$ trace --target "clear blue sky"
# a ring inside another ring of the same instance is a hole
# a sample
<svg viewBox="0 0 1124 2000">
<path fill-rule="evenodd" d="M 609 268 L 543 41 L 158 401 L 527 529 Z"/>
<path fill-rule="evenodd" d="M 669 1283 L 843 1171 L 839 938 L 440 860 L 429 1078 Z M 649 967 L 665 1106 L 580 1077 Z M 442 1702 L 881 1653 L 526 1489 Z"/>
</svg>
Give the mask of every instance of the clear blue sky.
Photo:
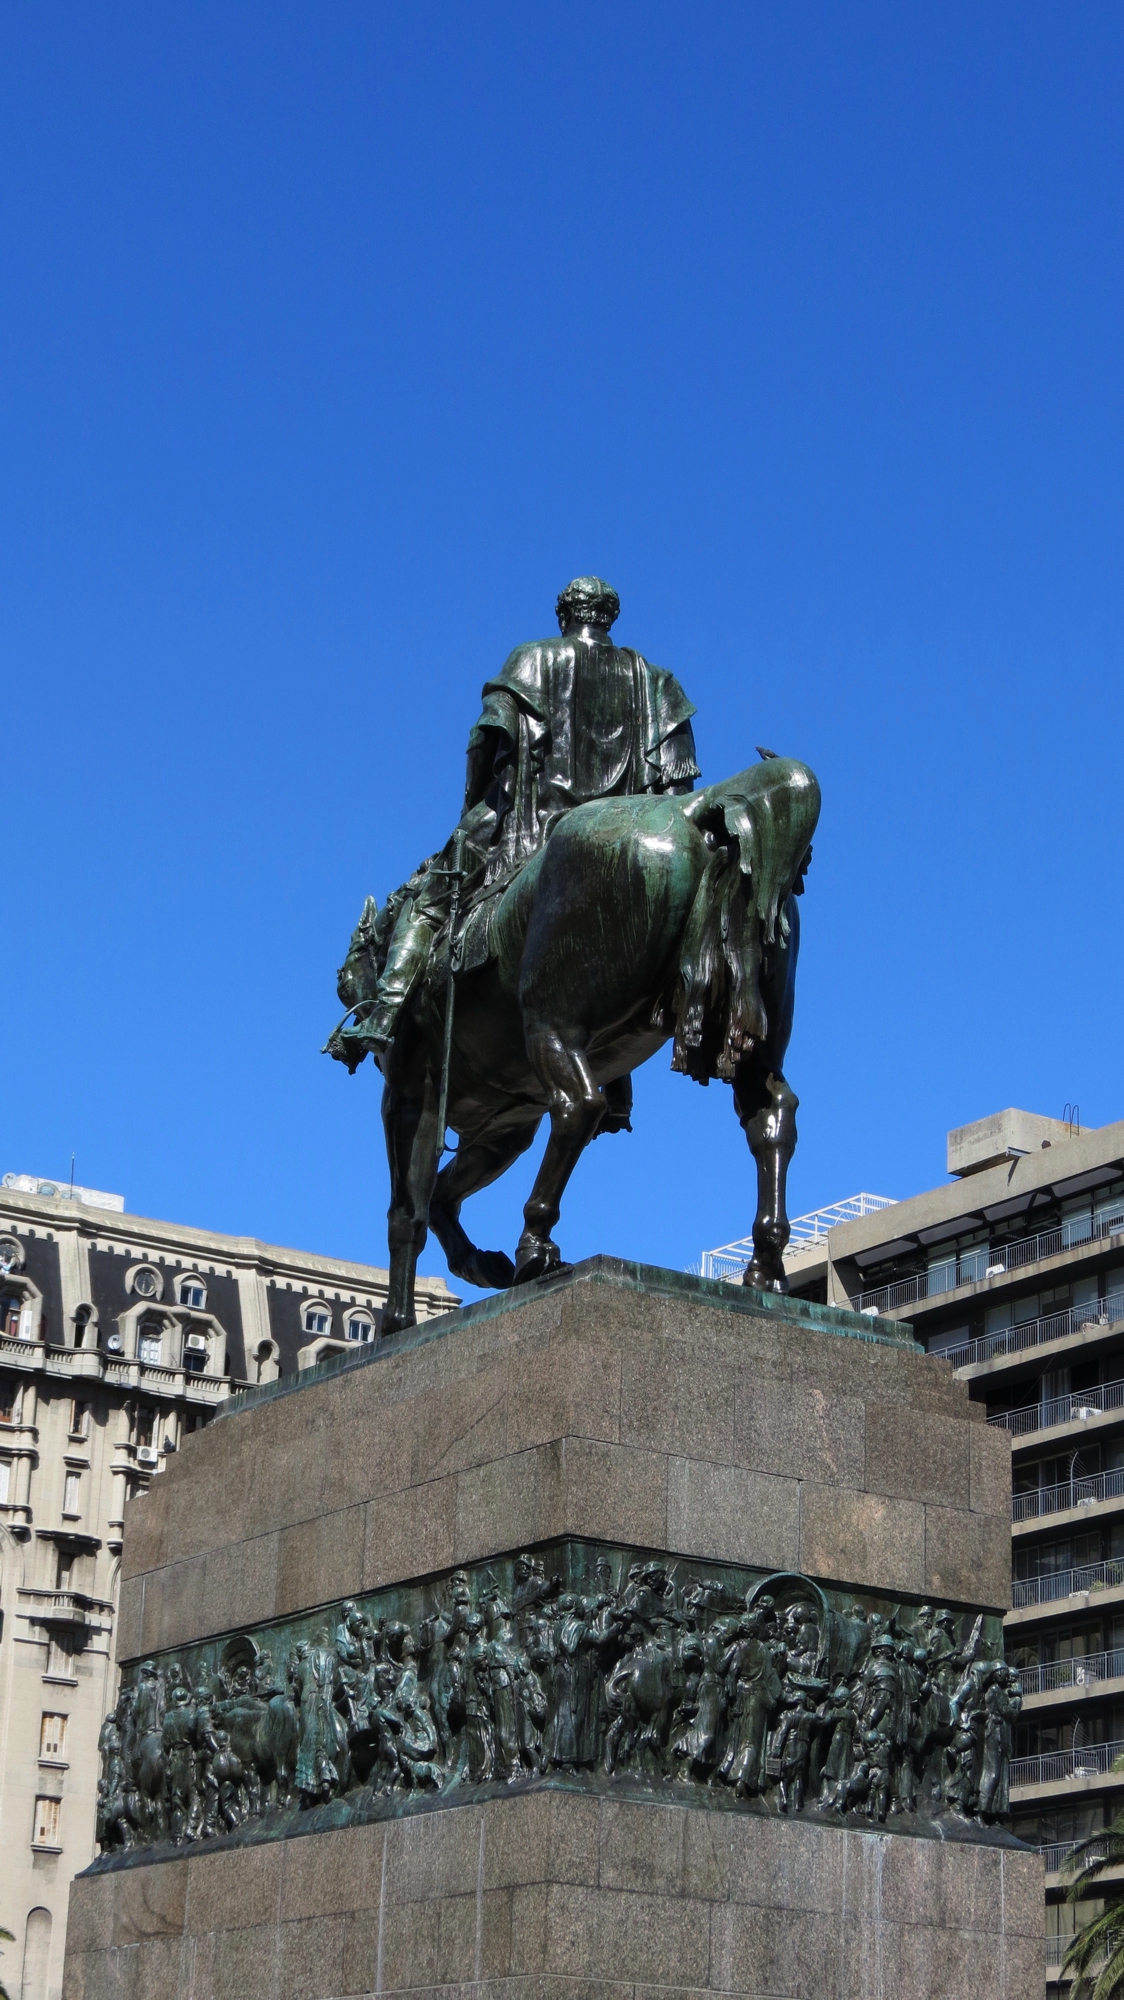
<svg viewBox="0 0 1124 2000">
<path fill-rule="evenodd" d="M 510 5 L 125 5 L 13 6 L 1 39 L 0 598 L 5 764 L 2 1169 L 65 1175 L 122 1192 L 137 1211 L 382 1262 L 386 1179 L 371 1065 L 353 1080 L 317 1051 L 337 1016 L 334 973 L 367 890 L 382 899 L 453 824 L 480 686 L 516 642 L 550 631 L 555 593 L 576 572 L 607 575 L 623 599 L 618 635 L 677 672 L 694 701 L 705 778 L 736 771 L 762 742 L 811 762 L 824 788 L 788 1073 L 802 1100 L 793 1213 L 861 1188 L 902 1195 L 943 1178 L 945 1129 L 1010 1103 L 1099 1124 L 1124 1116 L 1120 871 L 1124 17 L 1117 5 Z M 570 1257 L 604 1250 L 679 1266 L 750 1225 L 753 1172 L 725 1089 L 670 1076 L 664 1053 L 639 1076 L 634 1136 L 598 1141 L 575 1175 L 558 1237 Z M 525 1163 L 465 1214 L 487 1243 L 513 1248 L 530 1177 Z"/>
</svg>

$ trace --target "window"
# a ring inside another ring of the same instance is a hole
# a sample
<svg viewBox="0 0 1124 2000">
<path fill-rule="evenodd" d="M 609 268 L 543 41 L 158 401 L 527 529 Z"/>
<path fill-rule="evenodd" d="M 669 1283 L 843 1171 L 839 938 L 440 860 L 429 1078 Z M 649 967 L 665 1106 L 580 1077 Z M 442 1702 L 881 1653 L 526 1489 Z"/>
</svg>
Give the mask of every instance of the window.
<svg viewBox="0 0 1124 2000">
<path fill-rule="evenodd" d="M 91 1308 L 83 1306 L 76 1311 L 75 1318 L 74 1345 L 77 1350 L 84 1346 L 91 1316 Z"/>
<path fill-rule="evenodd" d="M 0 1334 L 8 1338 L 31 1341 L 35 1338 L 33 1305 L 31 1301 L 18 1294 L 7 1292 L 0 1295 Z"/>
<path fill-rule="evenodd" d="M 61 1760 L 64 1756 L 68 1718 L 63 1714 L 45 1712 L 42 1716 L 39 1754 L 41 1759 L 54 1760 Z"/>
<path fill-rule="evenodd" d="M 71 1589 L 74 1559 L 73 1552 L 61 1549 L 57 1551 L 56 1562 L 56 1579 L 55 1586 L 57 1591 L 67 1591 Z"/>
<path fill-rule="evenodd" d="M 38 1796 L 35 1803 L 35 1828 L 33 1842 L 34 1846 L 58 1848 L 59 1844 L 60 1813 L 61 1803 L 60 1799 Z"/>
<path fill-rule="evenodd" d="M 0 1380 L 0 1423 L 14 1424 L 18 1421 L 19 1399 L 19 1385 L 13 1380 Z"/>
<path fill-rule="evenodd" d="M 347 1323 L 347 1336 L 348 1340 L 364 1342 L 371 1339 L 373 1331 L 372 1321 L 363 1314 L 349 1316 Z"/>
<path fill-rule="evenodd" d="M 199 1310 L 206 1306 L 206 1289 L 201 1279 L 193 1275 L 182 1280 L 180 1287 L 180 1305 Z"/>
<path fill-rule="evenodd" d="M 63 1508 L 64 1515 L 78 1516 L 80 1512 L 80 1474 L 75 1471 L 68 1471 L 65 1476 Z"/>
<path fill-rule="evenodd" d="M 161 1322 L 154 1320 L 141 1321 L 138 1337 L 138 1357 L 142 1365 L 160 1366 L 162 1360 L 163 1344 L 163 1328 Z"/>
<path fill-rule="evenodd" d="M 319 1305 L 313 1305 L 306 1308 L 304 1316 L 304 1324 L 306 1332 L 313 1335 L 323 1335 L 328 1333 L 330 1329 L 331 1318 L 330 1313 L 326 1307 Z"/>
<path fill-rule="evenodd" d="M 75 1399 L 72 1404 L 70 1434 L 73 1439 L 84 1439 L 88 1437 L 90 1408 L 88 1401 Z"/>
<path fill-rule="evenodd" d="M 160 1288 L 160 1283 L 157 1272 L 148 1267 L 142 1267 L 135 1274 L 133 1280 L 133 1290 L 136 1295 L 143 1298 L 154 1298 L 158 1296 Z"/>
<path fill-rule="evenodd" d="M 135 1422 L 135 1442 L 138 1446 L 151 1447 L 154 1439 L 155 1412 L 151 1407 L 138 1406 Z"/>
<path fill-rule="evenodd" d="M 7 1503 L 10 1495 L 12 1461 L 6 1457 L 0 1457 L 0 1505 Z"/>
</svg>

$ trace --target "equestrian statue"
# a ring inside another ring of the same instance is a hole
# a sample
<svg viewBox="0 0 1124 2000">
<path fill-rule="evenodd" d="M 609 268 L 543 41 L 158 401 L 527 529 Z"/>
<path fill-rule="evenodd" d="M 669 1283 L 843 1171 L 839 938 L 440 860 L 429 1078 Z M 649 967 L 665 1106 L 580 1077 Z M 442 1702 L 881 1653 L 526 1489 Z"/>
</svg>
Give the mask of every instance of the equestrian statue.
<svg viewBox="0 0 1124 2000">
<path fill-rule="evenodd" d="M 795 1145 L 797 1100 L 782 1072 L 792 1022 L 801 894 L 821 797 L 807 766 L 762 749 L 758 764 L 698 792 L 691 705 L 675 677 L 609 637 L 620 610 L 617 594 L 599 578 L 579 577 L 558 597 L 560 637 L 518 647 L 483 691 L 483 710 L 469 740 L 465 806 L 454 833 L 382 907 L 368 896 L 337 983 L 347 1013 L 325 1048 L 353 1072 L 370 1052 L 384 1073 L 382 1109 L 390 1172 L 390 1282 L 383 1334 L 413 1326 L 416 1261 L 432 1227 L 454 1276 L 484 1289 L 526 1283 L 564 1268 L 553 1237 L 565 1188 L 582 1151 L 598 1135 L 631 1130 L 632 1070 L 673 1039 L 672 1067 L 702 1082 L 726 1080 L 757 1166 L 758 1198 L 746 1285 L 785 1292 L 786 1173 Z M 499 1177 L 530 1145 L 545 1114 L 550 1138 L 526 1206 L 515 1258 L 474 1246 L 459 1220 L 463 1201 Z M 458 1142 L 443 1165 L 448 1130 Z"/>
</svg>

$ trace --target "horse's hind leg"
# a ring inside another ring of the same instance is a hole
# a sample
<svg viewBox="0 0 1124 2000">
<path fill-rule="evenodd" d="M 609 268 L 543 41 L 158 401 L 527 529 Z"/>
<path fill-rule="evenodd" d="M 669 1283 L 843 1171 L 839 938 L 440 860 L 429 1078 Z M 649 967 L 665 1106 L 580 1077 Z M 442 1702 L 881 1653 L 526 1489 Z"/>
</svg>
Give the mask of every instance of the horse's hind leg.
<svg viewBox="0 0 1124 2000">
<path fill-rule="evenodd" d="M 556 1029 L 526 1027 L 527 1054 L 547 1094 L 551 1130 L 545 1153 L 529 1199 L 524 1210 L 525 1229 L 517 1247 L 515 1283 L 529 1281 L 561 1266 L 561 1255 L 550 1235 L 559 1218 L 561 1199 L 570 1176 L 584 1148 L 595 1135 L 606 1112 L 606 1102 L 579 1048 L 566 1043 Z"/>
<path fill-rule="evenodd" d="M 757 1166 L 758 1198 L 753 1227 L 754 1257 L 744 1273 L 743 1282 L 758 1289 L 786 1293 L 789 1288 L 782 1257 L 790 1235 L 786 1204 L 787 1170 L 796 1146 L 796 1111 L 799 1103 L 779 1067 L 772 1069 L 766 1060 L 753 1057 L 739 1067 L 733 1085 L 735 1107 Z"/>
<path fill-rule="evenodd" d="M 467 1144 L 463 1139 L 454 1157 L 439 1173 L 430 1204 L 430 1226 L 444 1250 L 451 1275 L 480 1288 L 507 1289 L 514 1280 L 515 1267 L 505 1252 L 480 1250 L 472 1242 L 459 1221 L 461 1201 L 497 1179 L 530 1144 L 539 1126 L 541 1113 L 520 1108 L 518 1113 L 502 1114 Z"/>
</svg>

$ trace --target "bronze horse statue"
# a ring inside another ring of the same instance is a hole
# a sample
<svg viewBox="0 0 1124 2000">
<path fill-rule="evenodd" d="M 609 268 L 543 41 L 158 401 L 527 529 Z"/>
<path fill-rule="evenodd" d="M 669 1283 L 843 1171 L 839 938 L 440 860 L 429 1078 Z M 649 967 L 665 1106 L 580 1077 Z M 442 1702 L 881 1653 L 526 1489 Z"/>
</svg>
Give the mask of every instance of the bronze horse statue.
<svg viewBox="0 0 1124 2000">
<path fill-rule="evenodd" d="M 415 1325 L 414 1288 L 418 1256 L 432 1227 L 453 1275 L 475 1286 L 505 1288 L 563 1269 L 553 1234 L 566 1184 L 584 1148 L 600 1131 L 630 1129 L 631 1072 L 674 1036 L 673 1067 L 704 1082 L 726 1079 L 757 1167 L 758 1199 L 746 1285 L 783 1293 L 787 1167 L 796 1143 L 796 1100 L 782 1070 L 791 1028 L 799 933 L 797 907 L 821 801 L 817 781 L 806 765 L 763 753 L 763 761 L 724 782 L 685 796 L 631 795 L 600 799 L 569 810 L 496 901 L 485 964 L 456 973 L 456 940 L 446 933 L 385 1057 L 382 1109 L 390 1172 L 390 1284 L 383 1333 Z M 528 1201 L 515 1259 L 474 1246 L 459 1221 L 463 1200 L 498 1178 L 531 1143 L 544 1114 L 550 1117 L 549 1140 Z M 379 948 L 369 903 L 339 975 L 340 997 L 360 1018 L 380 975 Z M 455 1004 L 447 1079 L 447 1125 L 459 1136 L 456 1151 L 439 1170 L 443 1056 L 450 949 L 454 952 Z"/>
</svg>

